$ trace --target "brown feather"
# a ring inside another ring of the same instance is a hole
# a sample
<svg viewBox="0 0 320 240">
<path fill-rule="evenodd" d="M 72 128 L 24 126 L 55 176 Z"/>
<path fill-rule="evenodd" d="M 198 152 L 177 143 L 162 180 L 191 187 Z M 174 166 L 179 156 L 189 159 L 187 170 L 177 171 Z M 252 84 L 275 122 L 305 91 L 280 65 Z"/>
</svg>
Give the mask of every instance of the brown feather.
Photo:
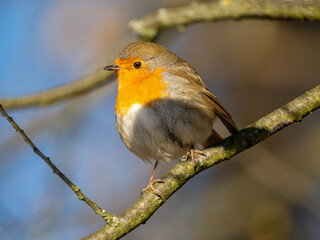
<svg viewBox="0 0 320 240">
<path fill-rule="evenodd" d="M 224 107 L 218 100 L 206 87 L 204 83 L 199 75 L 193 67 L 192 67 L 187 63 L 181 59 L 180 60 L 183 61 L 183 64 L 174 65 L 172 66 L 176 66 L 168 71 L 173 74 L 186 79 L 190 80 L 194 85 L 198 85 L 201 89 L 200 89 L 204 94 L 205 96 L 209 98 L 209 102 L 208 102 L 212 107 L 213 111 L 219 118 L 229 131 L 232 135 L 233 134 L 239 131 L 237 126 L 234 121 L 233 121 L 231 116 Z M 180 67 L 175 67 L 178 66 Z"/>
<path fill-rule="evenodd" d="M 223 106 L 213 94 L 208 90 L 207 89 L 206 94 L 211 100 L 213 105 L 213 110 L 215 114 L 216 114 L 223 124 L 224 124 L 231 134 L 233 134 L 239 131 L 237 126 L 235 122 L 233 121 L 231 116 Z"/>
</svg>

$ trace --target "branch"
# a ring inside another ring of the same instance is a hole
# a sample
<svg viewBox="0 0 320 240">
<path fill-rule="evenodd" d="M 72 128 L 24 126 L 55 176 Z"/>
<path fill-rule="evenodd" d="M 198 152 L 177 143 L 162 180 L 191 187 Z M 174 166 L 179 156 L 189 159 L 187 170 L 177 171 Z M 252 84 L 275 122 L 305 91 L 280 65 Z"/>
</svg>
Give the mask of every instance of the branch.
<svg viewBox="0 0 320 240">
<path fill-rule="evenodd" d="M 112 75 L 112 73 L 104 70 L 100 70 L 100 71 L 82 78 L 76 80 L 70 83 L 51 89 L 37 93 L 20 97 L 5 99 L 0 99 L 0 102 L 4 108 L 9 109 L 23 108 L 39 106 L 45 106 L 49 105 L 77 96 L 85 94 L 107 83 Z"/>
<path fill-rule="evenodd" d="M 221 0 L 207 3 L 201 3 L 195 2 L 189 5 L 181 7 L 168 9 L 162 8 L 155 13 L 146 16 L 139 20 L 133 20 L 130 22 L 130 26 L 134 32 L 136 32 L 141 40 L 150 41 L 155 40 L 161 30 L 174 27 L 183 28 L 188 25 L 199 22 L 212 22 L 224 20 L 235 20 L 252 18 L 259 19 L 290 20 L 320 21 L 320 2 L 316 0 L 294 0 L 288 1 L 282 0 L 262 0 L 258 1 L 254 0 Z"/>
<path fill-rule="evenodd" d="M 112 225 L 108 225 L 82 239 L 89 240 L 118 239 L 148 220 L 159 207 L 176 191 L 194 176 L 202 171 L 226 160 L 251 147 L 287 126 L 293 123 L 302 121 L 303 118 L 320 107 L 320 85 L 319 85 L 289 103 L 257 121 L 246 128 L 224 140 L 204 150 L 206 157 L 198 156 L 199 163 L 195 169 L 189 161 L 185 161 L 185 157 L 162 177 L 164 183 L 156 184 L 157 191 L 161 194 L 161 198 L 149 191 L 145 192 L 130 208 L 120 215 L 113 218 L 114 221 Z"/>
<path fill-rule="evenodd" d="M 139 36 L 140 40 L 150 41 L 154 40 L 159 34 L 160 30 L 173 27 L 181 28 L 194 23 L 201 22 L 228 20 L 229 19 L 236 20 L 250 18 L 262 19 L 291 20 L 320 21 L 320 2 L 315 0 L 293 0 L 289 1 L 263 0 L 258 1 L 254 0 L 221 0 L 207 3 L 193 3 L 183 7 L 168 9 L 159 9 L 156 13 L 148 15 L 139 20 L 134 20 L 129 23 L 131 27 Z M 110 79 L 112 73 L 105 71 L 99 71 L 95 73 L 79 79 L 71 83 L 34 94 L 0 100 L 2 104 L 7 110 L 11 109 L 50 105 L 77 96 L 87 93 L 104 84 Z"/>
<path fill-rule="evenodd" d="M 82 192 L 79 187 L 72 183 L 70 179 L 69 179 L 53 164 L 49 158 L 49 157 L 45 156 L 35 145 L 25 133 L 17 124 L 6 112 L 3 108 L 1 104 L 0 105 L 0 111 L 3 117 L 9 121 L 9 122 L 16 131 L 17 132 L 23 137 L 25 141 L 33 150 L 33 151 L 45 161 L 53 171 L 56 174 L 70 187 L 77 196 L 79 200 L 81 200 L 88 204 L 94 211 L 96 213 L 103 217 L 104 220 L 108 223 L 113 220 L 113 215 L 109 214 L 103 209 L 99 207 L 96 203 L 85 196 Z"/>
</svg>

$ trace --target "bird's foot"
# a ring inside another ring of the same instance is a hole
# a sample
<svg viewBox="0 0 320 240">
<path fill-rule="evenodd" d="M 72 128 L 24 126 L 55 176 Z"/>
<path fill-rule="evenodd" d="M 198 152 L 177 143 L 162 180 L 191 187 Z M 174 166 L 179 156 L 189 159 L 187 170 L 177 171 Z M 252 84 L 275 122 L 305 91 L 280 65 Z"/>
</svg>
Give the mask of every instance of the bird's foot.
<svg viewBox="0 0 320 240">
<path fill-rule="evenodd" d="M 207 155 L 203 152 L 199 150 L 195 149 L 194 148 L 192 145 L 187 153 L 187 158 L 191 156 L 191 158 L 193 166 L 196 166 L 197 164 L 196 160 L 195 159 L 194 153 L 197 153 L 203 156 L 205 156 Z"/>
<path fill-rule="evenodd" d="M 158 196 L 160 196 L 160 193 L 155 189 L 153 185 L 156 183 L 163 183 L 165 182 L 159 179 L 153 180 L 155 179 L 150 179 L 147 187 L 143 189 L 142 188 L 141 194 L 142 194 L 146 191 L 150 189 L 152 189 L 152 190 L 154 193 L 155 194 Z"/>
</svg>

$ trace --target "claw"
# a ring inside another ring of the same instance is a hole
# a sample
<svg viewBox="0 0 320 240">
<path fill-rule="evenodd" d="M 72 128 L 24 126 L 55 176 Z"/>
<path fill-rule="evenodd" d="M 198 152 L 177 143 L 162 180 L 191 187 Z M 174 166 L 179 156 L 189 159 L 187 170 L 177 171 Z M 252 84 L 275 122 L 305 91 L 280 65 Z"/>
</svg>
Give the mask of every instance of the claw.
<svg viewBox="0 0 320 240">
<path fill-rule="evenodd" d="M 163 183 L 165 182 L 159 179 L 155 179 L 157 180 L 152 179 L 152 180 L 150 179 L 148 186 L 146 188 L 142 189 L 141 194 L 143 194 L 143 192 L 148 191 L 146 190 L 152 189 L 152 190 L 154 193 L 155 194 L 158 196 L 160 196 L 160 193 L 155 189 L 153 185 L 156 183 Z"/>
<path fill-rule="evenodd" d="M 206 156 L 206 154 L 199 150 L 195 149 L 194 148 L 192 145 L 187 153 L 187 158 L 191 156 L 191 158 L 193 166 L 196 166 L 197 164 L 196 159 L 195 161 L 194 153 L 197 153 L 203 156 Z"/>
</svg>

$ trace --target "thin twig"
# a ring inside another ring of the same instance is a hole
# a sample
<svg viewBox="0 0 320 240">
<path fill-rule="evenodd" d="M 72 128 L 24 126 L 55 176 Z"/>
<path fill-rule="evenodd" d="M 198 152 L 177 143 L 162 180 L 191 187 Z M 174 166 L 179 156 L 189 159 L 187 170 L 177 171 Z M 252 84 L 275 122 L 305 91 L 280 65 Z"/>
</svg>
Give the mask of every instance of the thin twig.
<svg viewBox="0 0 320 240">
<path fill-rule="evenodd" d="M 94 211 L 96 213 L 103 217 L 104 220 L 108 223 L 113 220 L 113 215 L 109 214 L 105 210 L 98 206 L 95 202 L 91 200 L 83 194 L 79 187 L 72 183 L 70 179 L 69 179 L 54 165 L 50 159 L 41 152 L 25 133 L 18 125 L 13 119 L 13 118 L 9 116 L 3 108 L 1 104 L 0 105 L 0 111 L 3 117 L 9 121 L 9 122 L 16 131 L 17 132 L 22 136 L 25 141 L 33 150 L 33 151 L 47 163 L 53 171 L 56 174 L 70 187 L 77 196 L 79 200 L 81 200 L 88 204 Z"/>
</svg>

